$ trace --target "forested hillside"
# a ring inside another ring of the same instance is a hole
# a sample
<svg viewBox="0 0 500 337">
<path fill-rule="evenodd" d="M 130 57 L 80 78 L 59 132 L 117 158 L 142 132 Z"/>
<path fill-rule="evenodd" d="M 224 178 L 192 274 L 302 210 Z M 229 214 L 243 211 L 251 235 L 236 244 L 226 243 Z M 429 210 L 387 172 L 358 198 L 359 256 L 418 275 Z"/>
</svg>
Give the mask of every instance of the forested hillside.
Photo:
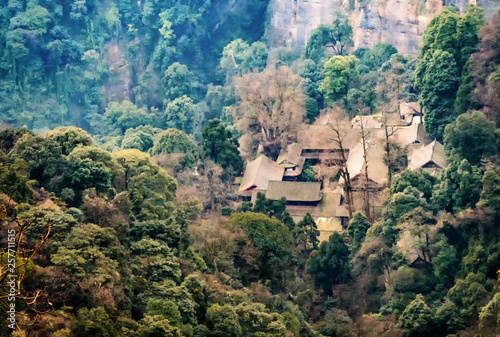
<svg viewBox="0 0 500 337">
<path fill-rule="evenodd" d="M 6 122 L 35 129 L 44 129 L 67 124 L 79 126 L 93 132 L 98 132 L 102 113 L 110 101 L 127 99 L 146 109 L 155 108 L 162 110 L 168 105 L 164 100 L 178 98 L 168 94 L 169 81 L 185 78 L 189 81 L 190 92 L 177 91 L 180 95 L 187 94 L 196 103 L 203 99 L 209 82 L 220 83 L 224 75 L 216 70 L 222 50 L 228 43 L 237 38 L 241 38 L 251 43 L 263 37 L 267 1 L 256 0 L 242 1 L 160 1 L 156 0 L 136 1 L 17 1 L 7 1 L 0 5 L 0 44 L 4 47 L 1 57 L 1 119 Z M 176 73 L 174 80 L 168 78 Z"/>
<path fill-rule="evenodd" d="M 315 27 L 304 50 L 268 49 L 266 27 L 269 23 L 266 1 L 151 0 L 131 1 L 36 1 L 11 0 L 0 3 L 0 96 L 0 332 L 1 336 L 246 337 L 406 337 L 429 336 L 494 337 L 500 334 L 500 11 L 488 22 L 481 7 L 470 5 L 464 13 L 447 6 L 429 23 L 418 55 L 401 55 L 393 45 L 379 43 L 373 48 L 354 48 L 352 26 L 346 13 L 336 12 L 332 23 Z"/>
</svg>

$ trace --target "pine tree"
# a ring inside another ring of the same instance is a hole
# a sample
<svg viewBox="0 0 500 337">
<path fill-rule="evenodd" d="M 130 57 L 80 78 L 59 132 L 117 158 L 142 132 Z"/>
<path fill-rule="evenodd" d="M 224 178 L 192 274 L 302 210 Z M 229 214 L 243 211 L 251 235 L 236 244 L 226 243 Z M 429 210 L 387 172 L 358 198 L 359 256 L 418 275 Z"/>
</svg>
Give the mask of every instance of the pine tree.
<svg viewBox="0 0 500 337">
<path fill-rule="evenodd" d="M 365 238 L 367 230 L 370 228 L 370 224 L 362 213 L 356 212 L 353 217 L 349 222 L 348 231 L 350 237 L 352 241 L 351 246 L 351 252 L 354 253 L 358 251 Z"/>
<path fill-rule="evenodd" d="M 243 170 L 243 163 L 239 154 L 238 145 L 239 147 L 237 140 L 233 138 L 231 133 L 222 123 L 219 119 L 215 119 L 209 121 L 202 134 L 203 138 L 202 144 L 204 153 L 227 171 L 230 167 L 238 174 Z"/>
<path fill-rule="evenodd" d="M 414 300 L 408 305 L 399 319 L 399 323 L 400 327 L 406 330 L 410 333 L 410 336 L 428 336 L 427 332 L 428 333 L 432 332 L 432 326 L 434 325 L 433 318 L 433 314 L 431 310 L 425 302 L 424 297 L 419 293 Z"/>
<path fill-rule="evenodd" d="M 299 245 L 303 244 L 303 250 L 305 251 L 312 248 L 314 250 L 318 249 L 319 240 L 318 237 L 320 233 L 314 220 L 308 212 L 303 219 L 298 223 L 297 223 L 295 231 L 295 236 L 297 240 Z"/>
</svg>

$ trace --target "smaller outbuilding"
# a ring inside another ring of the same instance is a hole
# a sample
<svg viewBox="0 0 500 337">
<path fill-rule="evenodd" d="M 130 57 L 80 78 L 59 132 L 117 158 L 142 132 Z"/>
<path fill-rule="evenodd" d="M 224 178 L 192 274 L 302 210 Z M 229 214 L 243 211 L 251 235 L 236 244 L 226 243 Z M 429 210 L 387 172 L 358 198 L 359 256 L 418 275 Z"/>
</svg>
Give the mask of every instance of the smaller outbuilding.
<svg viewBox="0 0 500 337">
<path fill-rule="evenodd" d="M 288 145 L 286 151 L 282 151 L 278 157 L 277 162 L 280 166 L 284 168 L 284 173 L 283 180 L 296 180 L 301 174 L 304 166 L 305 158 L 301 156 L 302 150 L 301 146 L 296 143 Z"/>
<path fill-rule="evenodd" d="M 444 148 L 442 144 L 435 140 L 429 144 L 413 150 L 409 157 L 408 169 L 413 170 L 422 169 L 432 175 L 438 177 L 443 169 L 447 168 L 448 165 Z"/>
</svg>

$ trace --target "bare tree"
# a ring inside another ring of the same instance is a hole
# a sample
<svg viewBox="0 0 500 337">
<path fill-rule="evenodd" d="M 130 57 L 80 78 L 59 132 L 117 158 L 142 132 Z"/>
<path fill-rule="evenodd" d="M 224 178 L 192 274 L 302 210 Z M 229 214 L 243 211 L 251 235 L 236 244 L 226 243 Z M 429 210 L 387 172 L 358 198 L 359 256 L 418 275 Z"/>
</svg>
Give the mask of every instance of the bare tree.
<svg viewBox="0 0 500 337">
<path fill-rule="evenodd" d="M 23 220 L 16 216 L 14 210 L 16 205 L 12 198 L 4 199 L 0 196 L 0 227 L 3 232 L 5 240 L 2 240 L 3 246 L 0 250 L 0 304 L 5 308 L 10 308 L 10 304 L 13 303 L 13 299 L 22 301 L 24 305 L 37 315 L 43 313 L 44 308 L 51 308 L 51 304 L 43 290 L 28 291 L 24 289 L 24 282 L 31 272 L 29 267 L 33 260 L 50 236 L 51 230 L 51 219 L 42 219 L 41 215 L 37 215 L 31 219 Z M 36 242 L 27 242 L 26 235 L 35 225 L 40 219 L 46 227 L 45 231 Z M 27 315 L 16 310 L 16 315 Z M 17 322 L 12 323 L 17 325 Z"/>
<path fill-rule="evenodd" d="M 232 195 L 230 183 L 224 182 L 223 175 L 223 169 L 211 160 L 205 159 L 198 168 L 199 174 L 197 177 L 198 182 L 197 187 L 198 196 L 202 201 L 205 208 L 218 213 L 222 208 L 228 204 Z"/>
<path fill-rule="evenodd" d="M 363 187 L 364 197 L 364 201 L 363 206 L 366 218 L 371 220 L 370 211 L 370 206 L 369 183 L 368 166 L 367 153 L 369 145 L 369 139 L 370 133 L 365 129 L 363 119 L 364 118 L 360 118 L 360 122 L 361 136 L 363 151 L 363 156 L 364 164 L 363 162 L 364 172 Z"/>
<path fill-rule="evenodd" d="M 392 152 L 392 147 L 390 142 L 390 138 L 394 135 L 395 131 L 394 127 L 388 125 L 388 120 L 387 113 L 385 110 L 383 113 L 383 123 L 385 134 L 384 132 L 385 138 L 385 159 L 388 169 L 388 185 L 390 188 L 392 180 L 393 167 L 392 162 L 395 161 L 391 159 L 393 159 Z"/>
<path fill-rule="evenodd" d="M 343 180 L 345 185 L 346 197 L 346 202 L 348 206 L 349 218 L 351 218 L 353 213 L 352 208 L 353 199 L 352 196 L 352 187 L 350 175 L 347 165 L 347 159 L 348 155 L 347 150 L 344 145 L 344 140 L 346 136 L 349 129 L 346 125 L 347 120 L 346 116 L 341 114 L 341 112 L 336 112 L 329 120 L 328 124 L 332 130 L 332 138 L 328 140 L 332 142 L 337 146 L 339 155 L 338 162 L 339 169 L 339 173 Z"/>
<path fill-rule="evenodd" d="M 414 81 L 413 77 L 414 73 L 415 63 L 414 59 L 402 56 L 398 54 L 394 54 L 389 61 L 383 65 L 379 74 L 376 90 L 378 97 L 378 109 L 383 111 L 396 112 L 401 115 L 400 104 L 402 100 L 413 101 L 417 98 L 412 92 L 411 88 Z"/>
<path fill-rule="evenodd" d="M 242 132 L 250 136 L 250 146 L 254 151 L 260 143 L 264 148 L 266 154 L 275 159 L 278 155 L 282 147 L 286 146 L 290 136 L 294 134 L 299 126 L 304 122 L 306 96 L 303 87 L 303 79 L 286 66 L 282 66 L 278 69 L 269 68 L 260 73 L 248 73 L 239 78 L 235 79 L 235 91 L 239 101 L 234 114 L 237 127 Z"/>
</svg>

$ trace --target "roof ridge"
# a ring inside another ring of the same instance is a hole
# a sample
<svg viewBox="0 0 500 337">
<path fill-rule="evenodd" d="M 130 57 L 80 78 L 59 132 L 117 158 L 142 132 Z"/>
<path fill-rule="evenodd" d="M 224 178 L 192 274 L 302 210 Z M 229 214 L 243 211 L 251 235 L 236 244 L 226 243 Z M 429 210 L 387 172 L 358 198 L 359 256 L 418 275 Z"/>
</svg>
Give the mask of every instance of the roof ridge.
<svg viewBox="0 0 500 337">
<path fill-rule="evenodd" d="M 262 154 L 257 160 L 260 160 L 260 162 L 258 166 L 257 173 L 257 177 L 258 177 L 262 169 L 264 163 L 264 159 L 268 159 L 266 160 L 269 161 L 269 159 L 266 155 Z"/>
</svg>

